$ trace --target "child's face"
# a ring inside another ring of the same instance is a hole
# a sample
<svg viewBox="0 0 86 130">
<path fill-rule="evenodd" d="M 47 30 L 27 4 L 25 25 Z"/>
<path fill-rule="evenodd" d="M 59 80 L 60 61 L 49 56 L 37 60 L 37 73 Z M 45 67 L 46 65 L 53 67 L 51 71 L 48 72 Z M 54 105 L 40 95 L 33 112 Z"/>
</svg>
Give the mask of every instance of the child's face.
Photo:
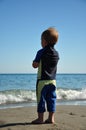
<svg viewBox="0 0 86 130">
<path fill-rule="evenodd" d="M 46 41 L 42 36 L 41 40 L 41 44 L 43 48 L 46 46 L 47 46 L 47 42 Z"/>
</svg>

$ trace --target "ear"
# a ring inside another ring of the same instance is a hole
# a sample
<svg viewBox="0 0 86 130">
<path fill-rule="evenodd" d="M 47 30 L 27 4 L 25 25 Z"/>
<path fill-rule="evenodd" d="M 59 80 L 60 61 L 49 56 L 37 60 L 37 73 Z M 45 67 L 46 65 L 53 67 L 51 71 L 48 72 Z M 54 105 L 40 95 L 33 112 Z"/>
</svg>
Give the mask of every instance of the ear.
<svg viewBox="0 0 86 130">
<path fill-rule="evenodd" d="M 47 41 L 45 39 L 44 41 L 45 45 L 48 45 Z"/>
</svg>

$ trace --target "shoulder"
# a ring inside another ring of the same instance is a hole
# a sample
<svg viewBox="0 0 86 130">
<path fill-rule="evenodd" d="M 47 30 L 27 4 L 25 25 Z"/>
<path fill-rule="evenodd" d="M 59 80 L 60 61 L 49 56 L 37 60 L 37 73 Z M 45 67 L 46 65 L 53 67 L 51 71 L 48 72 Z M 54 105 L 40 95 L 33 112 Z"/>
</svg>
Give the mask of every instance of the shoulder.
<svg viewBox="0 0 86 130">
<path fill-rule="evenodd" d="M 37 57 L 40 57 L 41 58 L 45 51 L 45 48 L 43 48 L 37 51 Z"/>
<path fill-rule="evenodd" d="M 40 62 L 40 61 L 45 49 L 44 48 L 39 50 L 38 49 L 36 56 L 34 60 L 34 62 Z"/>
<path fill-rule="evenodd" d="M 51 48 L 51 53 L 52 57 L 57 58 L 55 59 L 59 60 L 59 55 L 58 51 L 54 48 Z"/>
<path fill-rule="evenodd" d="M 59 60 L 59 55 L 58 51 L 54 49 L 54 52 L 55 54 L 58 58 Z"/>
<path fill-rule="evenodd" d="M 42 55 L 45 50 L 45 48 L 43 48 L 39 50 L 38 49 L 37 54 Z"/>
</svg>

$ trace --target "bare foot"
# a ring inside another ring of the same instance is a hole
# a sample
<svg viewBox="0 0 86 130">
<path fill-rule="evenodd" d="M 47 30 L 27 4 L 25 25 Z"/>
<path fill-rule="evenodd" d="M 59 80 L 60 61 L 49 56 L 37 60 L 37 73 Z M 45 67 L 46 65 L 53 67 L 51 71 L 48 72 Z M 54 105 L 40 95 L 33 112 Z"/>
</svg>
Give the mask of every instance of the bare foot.
<svg viewBox="0 0 86 130">
<path fill-rule="evenodd" d="M 33 124 L 43 124 L 43 122 L 38 119 L 34 120 L 30 123 Z"/>
<path fill-rule="evenodd" d="M 56 122 L 51 121 L 48 119 L 44 121 L 46 122 L 44 123 L 49 124 L 54 124 Z"/>
</svg>

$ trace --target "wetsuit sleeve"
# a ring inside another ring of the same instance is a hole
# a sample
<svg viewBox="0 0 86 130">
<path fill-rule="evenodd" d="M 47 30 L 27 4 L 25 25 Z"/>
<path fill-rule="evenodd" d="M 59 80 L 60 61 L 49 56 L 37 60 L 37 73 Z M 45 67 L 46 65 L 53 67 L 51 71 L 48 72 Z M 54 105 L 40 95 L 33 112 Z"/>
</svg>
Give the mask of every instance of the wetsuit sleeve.
<svg viewBox="0 0 86 130">
<path fill-rule="evenodd" d="M 44 49 L 42 49 L 38 51 L 34 60 L 32 61 L 34 62 L 38 62 L 39 63 L 42 55 L 44 51 Z"/>
</svg>

